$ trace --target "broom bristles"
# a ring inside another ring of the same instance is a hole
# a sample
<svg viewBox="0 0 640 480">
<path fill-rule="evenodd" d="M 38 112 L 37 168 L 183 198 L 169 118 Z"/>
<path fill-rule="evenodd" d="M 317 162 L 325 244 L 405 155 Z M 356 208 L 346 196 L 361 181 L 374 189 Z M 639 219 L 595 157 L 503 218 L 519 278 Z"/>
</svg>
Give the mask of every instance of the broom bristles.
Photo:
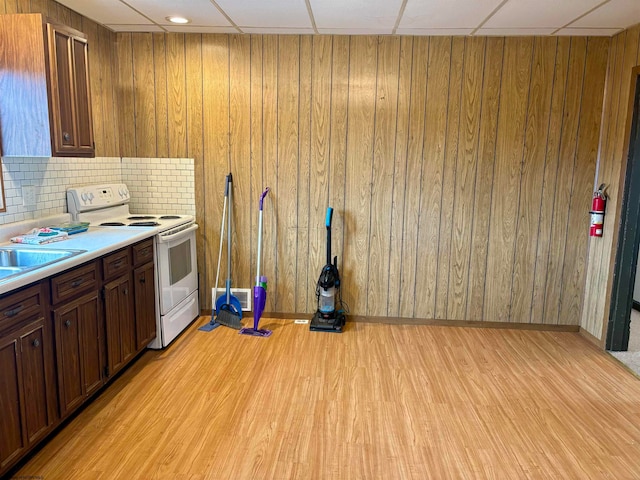
<svg viewBox="0 0 640 480">
<path fill-rule="evenodd" d="M 222 325 L 235 329 L 240 330 L 242 327 L 240 316 L 238 314 L 226 309 L 221 309 L 216 317 L 216 321 Z"/>
</svg>

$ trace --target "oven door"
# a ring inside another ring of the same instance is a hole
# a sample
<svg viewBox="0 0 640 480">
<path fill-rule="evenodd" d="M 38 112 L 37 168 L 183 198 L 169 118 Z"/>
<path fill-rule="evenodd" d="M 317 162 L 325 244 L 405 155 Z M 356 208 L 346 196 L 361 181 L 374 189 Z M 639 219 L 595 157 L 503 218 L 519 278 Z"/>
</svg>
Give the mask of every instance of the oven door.
<svg viewBox="0 0 640 480">
<path fill-rule="evenodd" d="M 160 299 L 159 303 L 161 315 L 165 315 L 191 294 L 197 290 L 197 274 L 196 241 L 195 232 L 198 227 L 196 223 L 182 229 L 174 229 L 168 232 L 161 233 L 155 236 L 157 263 L 156 261 L 158 291 Z"/>
</svg>

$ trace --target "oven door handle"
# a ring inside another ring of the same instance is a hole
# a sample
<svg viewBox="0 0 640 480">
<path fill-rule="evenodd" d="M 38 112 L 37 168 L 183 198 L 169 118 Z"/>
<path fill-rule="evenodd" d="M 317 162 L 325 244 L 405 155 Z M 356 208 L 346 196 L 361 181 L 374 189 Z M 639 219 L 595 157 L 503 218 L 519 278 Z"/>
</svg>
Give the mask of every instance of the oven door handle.
<svg viewBox="0 0 640 480">
<path fill-rule="evenodd" d="M 194 224 L 190 226 L 175 233 L 160 234 L 156 236 L 160 243 L 168 243 L 173 241 L 178 240 L 188 235 L 199 228 L 197 224 Z"/>
</svg>

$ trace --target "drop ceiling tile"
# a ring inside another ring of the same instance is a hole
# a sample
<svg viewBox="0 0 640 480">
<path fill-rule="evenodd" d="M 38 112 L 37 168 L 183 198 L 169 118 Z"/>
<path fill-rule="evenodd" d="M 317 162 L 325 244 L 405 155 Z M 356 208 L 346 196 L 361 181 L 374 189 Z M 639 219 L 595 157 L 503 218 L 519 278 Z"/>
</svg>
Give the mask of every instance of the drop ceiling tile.
<svg viewBox="0 0 640 480">
<path fill-rule="evenodd" d="M 290 34 L 300 34 L 298 35 L 315 34 L 314 30 L 310 27 L 306 28 L 281 28 L 259 27 L 240 27 L 243 33 L 250 34 L 281 34 L 285 35 Z"/>
<path fill-rule="evenodd" d="M 122 0 L 149 18 L 154 22 L 161 25 L 172 25 L 165 17 L 175 15 L 186 17 L 191 20 L 191 25 L 202 26 L 230 26 L 231 24 L 209 0 Z"/>
<path fill-rule="evenodd" d="M 153 24 L 149 20 L 121 2 L 116 0 L 58 0 L 58 2 L 79 13 L 101 24 Z"/>
<path fill-rule="evenodd" d="M 502 0 L 474 0 L 465 2 L 446 0 L 408 0 L 405 10 L 398 27 L 409 28 L 476 28 L 498 7 Z"/>
<path fill-rule="evenodd" d="M 235 34 L 239 33 L 235 27 L 229 26 L 215 26 L 181 25 L 163 25 L 163 27 L 166 31 L 174 33 L 222 33 Z"/>
<path fill-rule="evenodd" d="M 395 34 L 402 35 L 429 36 L 466 36 L 471 34 L 474 29 L 470 28 L 398 28 Z"/>
<path fill-rule="evenodd" d="M 604 0 L 510 0 L 500 9 L 482 26 L 489 28 L 528 28 L 563 27 L 602 2 Z"/>
<path fill-rule="evenodd" d="M 546 36 L 551 34 L 557 29 L 553 28 L 482 28 L 475 32 L 474 36 Z"/>
<path fill-rule="evenodd" d="M 105 26 L 115 32 L 165 32 L 162 28 L 158 26 L 153 24 L 141 25 L 113 24 L 106 24 Z"/>
<path fill-rule="evenodd" d="M 640 0 L 613 0 L 601 6 L 582 18 L 579 19 L 570 25 L 570 27 L 595 27 L 600 28 L 604 27 L 617 28 L 625 28 L 640 23 Z"/>
<path fill-rule="evenodd" d="M 392 34 L 392 27 L 387 27 L 383 28 L 317 28 L 319 34 L 346 35 L 388 35 Z"/>
<path fill-rule="evenodd" d="M 623 29 L 615 28 L 563 28 L 558 31 L 555 35 L 562 36 L 611 36 L 615 35 Z"/>
<path fill-rule="evenodd" d="M 264 27 L 287 28 L 312 28 L 312 25 L 306 5 L 305 0 L 278 0 L 277 2 L 261 0 L 215 0 L 220 7 L 232 20 L 237 25 L 241 27 Z"/>
<path fill-rule="evenodd" d="M 386 33 L 390 33 L 396 23 L 402 4 L 402 0 L 310 0 L 311 7 L 319 32 L 322 28 L 323 33 L 333 33 L 326 30 L 348 29 L 356 33 L 361 29 L 376 31 L 384 28 Z"/>
</svg>

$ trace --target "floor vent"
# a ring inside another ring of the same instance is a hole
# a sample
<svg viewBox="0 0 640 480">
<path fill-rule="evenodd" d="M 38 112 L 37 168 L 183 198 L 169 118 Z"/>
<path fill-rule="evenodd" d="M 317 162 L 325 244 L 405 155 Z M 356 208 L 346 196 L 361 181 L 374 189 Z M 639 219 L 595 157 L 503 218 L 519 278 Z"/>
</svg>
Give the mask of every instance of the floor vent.
<svg viewBox="0 0 640 480">
<path fill-rule="evenodd" d="M 231 288 L 231 294 L 235 296 L 240 302 L 243 311 L 251 311 L 252 305 L 252 289 L 248 288 Z M 225 288 L 212 288 L 212 305 L 216 306 L 215 305 L 217 299 L 221 296 L 225 294 L 226 290 Z"/>
</svg>

